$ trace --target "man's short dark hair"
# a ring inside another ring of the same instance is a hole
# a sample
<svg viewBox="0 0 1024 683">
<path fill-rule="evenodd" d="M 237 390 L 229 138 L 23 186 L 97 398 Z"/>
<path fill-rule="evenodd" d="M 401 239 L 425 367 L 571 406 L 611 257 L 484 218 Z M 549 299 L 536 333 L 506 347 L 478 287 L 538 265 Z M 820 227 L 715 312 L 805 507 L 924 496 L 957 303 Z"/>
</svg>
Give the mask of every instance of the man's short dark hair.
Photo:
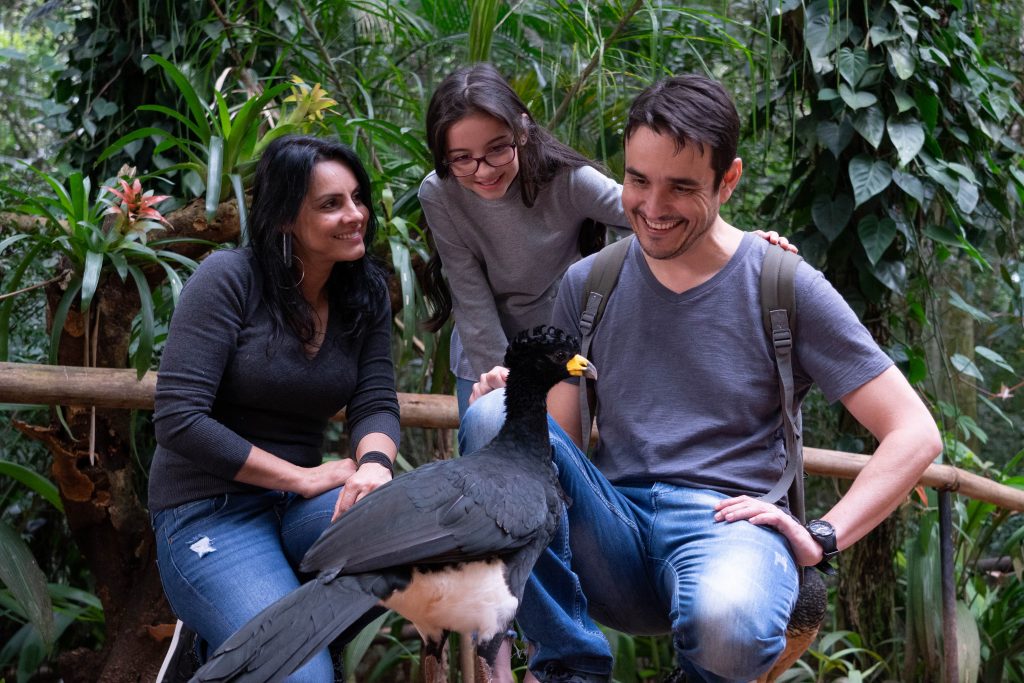
<svg viewBox="0 0 1024 683">
<path fill-rule="evenodd" d="M 626 142 L 639 127 L 648 127 L 658 134 L 673 137 L 679 150 L 689 144 L 697 144 L 703 151 L 710 149 L 716 189 L 736 157 L 739 133 L 739 117 L 732 99 L 719 82 L 701 75 L 688 74 L 663 79 L 644 90 L 632 103 L 626 122 L 624 136 Z"/>
</svg>

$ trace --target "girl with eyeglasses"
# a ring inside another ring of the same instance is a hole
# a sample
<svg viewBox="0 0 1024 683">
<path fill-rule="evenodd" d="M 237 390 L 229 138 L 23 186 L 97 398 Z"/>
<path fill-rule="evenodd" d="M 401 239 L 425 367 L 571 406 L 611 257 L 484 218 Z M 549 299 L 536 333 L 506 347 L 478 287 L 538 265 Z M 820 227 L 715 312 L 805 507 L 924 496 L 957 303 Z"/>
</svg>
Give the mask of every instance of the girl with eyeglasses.
<svg viewBox="0 0 1024 683">
<path fill-rule="evenodd" d="M 436 332 L 454 310 L 455 320 L 450 356 L 461 416 L 465 413 L 475 381 L 502 362 L 508 339 L 520 330 L 549 322 L 552 303 L 565 270 L 585 253 L 595 251 L 603 245 L 604 225 L 629 226 L 621 205 L 621 186 L 602 172 L 597 165 L 558 140 L 534 120 L 524 103 L 490 63 L 479 63 L 454 72 L 442 81 L 430 101 L 426 119 L 428 143 L 436 167 L 420 185 L 419 198 L 436 246 L 428 292 L 434 311 L 426 327 Z M 440 262 L 444 263 L 447 285 L 440 275 Z"/>
</svg>

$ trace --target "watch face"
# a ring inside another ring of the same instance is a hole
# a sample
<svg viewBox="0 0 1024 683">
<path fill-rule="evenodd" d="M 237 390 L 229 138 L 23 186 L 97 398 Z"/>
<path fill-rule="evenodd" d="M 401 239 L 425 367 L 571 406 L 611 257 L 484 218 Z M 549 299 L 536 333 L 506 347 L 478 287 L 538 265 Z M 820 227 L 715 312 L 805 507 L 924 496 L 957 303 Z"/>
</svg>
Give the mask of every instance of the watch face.
<svg viewBox="0 0 1024 683">
<path fill-rule="evenodd" d="M 807 526 L 809 532 L 814 535 L 819 536 L 830 536 L 834 535 L 834 529 L 829 522 L 822 520 L 812 520 Z"/>
</svg>

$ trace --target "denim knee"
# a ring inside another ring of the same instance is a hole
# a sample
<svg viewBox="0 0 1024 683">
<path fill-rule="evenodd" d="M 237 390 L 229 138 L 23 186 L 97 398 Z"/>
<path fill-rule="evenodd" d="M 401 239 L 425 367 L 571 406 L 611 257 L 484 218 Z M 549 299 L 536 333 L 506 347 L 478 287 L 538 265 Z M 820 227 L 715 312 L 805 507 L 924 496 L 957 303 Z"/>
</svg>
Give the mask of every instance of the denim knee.
<svg viewBox="0 0 1024 683">
<path fill-rule="evenodd" d="M 505 421 L 505 390 L 501 388 L 490 392 L 479 398 L 470 405 L 461 421 L 458 435 L 460 455 L 467 455 L 474 452 L 488 443 L 497 435 Z"/>
<path fill-rule="evenodd" d="M 730 582 L 731 590 L 712 590 L 702 591 L 694 597 L 687 612 L 679 615 L 673 627 L 674 643 L 681 657 L 696 666 L 725 680 L 746 681 L 756 678 L 770 667 L 785 647 L 785 622 L 772 615 L 772 609 L 761 604 L 762 593 L 758 590 L 744 590 L 743 582 Z"/>
</svg>

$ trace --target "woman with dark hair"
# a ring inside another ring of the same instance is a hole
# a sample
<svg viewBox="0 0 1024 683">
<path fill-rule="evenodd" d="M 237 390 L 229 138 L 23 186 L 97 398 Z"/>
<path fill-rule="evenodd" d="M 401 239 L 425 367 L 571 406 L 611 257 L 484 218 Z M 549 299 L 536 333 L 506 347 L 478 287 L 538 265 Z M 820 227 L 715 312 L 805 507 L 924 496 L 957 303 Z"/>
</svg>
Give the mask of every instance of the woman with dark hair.
<svg viewBox="0 0 1024 683">
<path fill-rule="evenodd" d="M 391 318 L 384 271 L 367 253 L 377 231 L 369 179 L 359 159 L 344 145 L 312 137 L 285 136 L 269 144 L 257 166 L 250 219 L 251 241 L 247 247 L 211 253 L 183 288 L 161 360 L 154 417 L 158 445 L 151 468 L 149 494 L 161 578 L 170 606 L 211 652 L 255 614 L 301 584 L 296 570 L 303 554 L 330 522 L 369 492 L 390 480 L 399 441 L 399 415 L 390 345 Z M 326 422 L 345 407 L 352 458 L 323 461 L 321 450 Z M 288 680 L 333 681 L 333 665 L 325 650 Z"/>
</svg>

